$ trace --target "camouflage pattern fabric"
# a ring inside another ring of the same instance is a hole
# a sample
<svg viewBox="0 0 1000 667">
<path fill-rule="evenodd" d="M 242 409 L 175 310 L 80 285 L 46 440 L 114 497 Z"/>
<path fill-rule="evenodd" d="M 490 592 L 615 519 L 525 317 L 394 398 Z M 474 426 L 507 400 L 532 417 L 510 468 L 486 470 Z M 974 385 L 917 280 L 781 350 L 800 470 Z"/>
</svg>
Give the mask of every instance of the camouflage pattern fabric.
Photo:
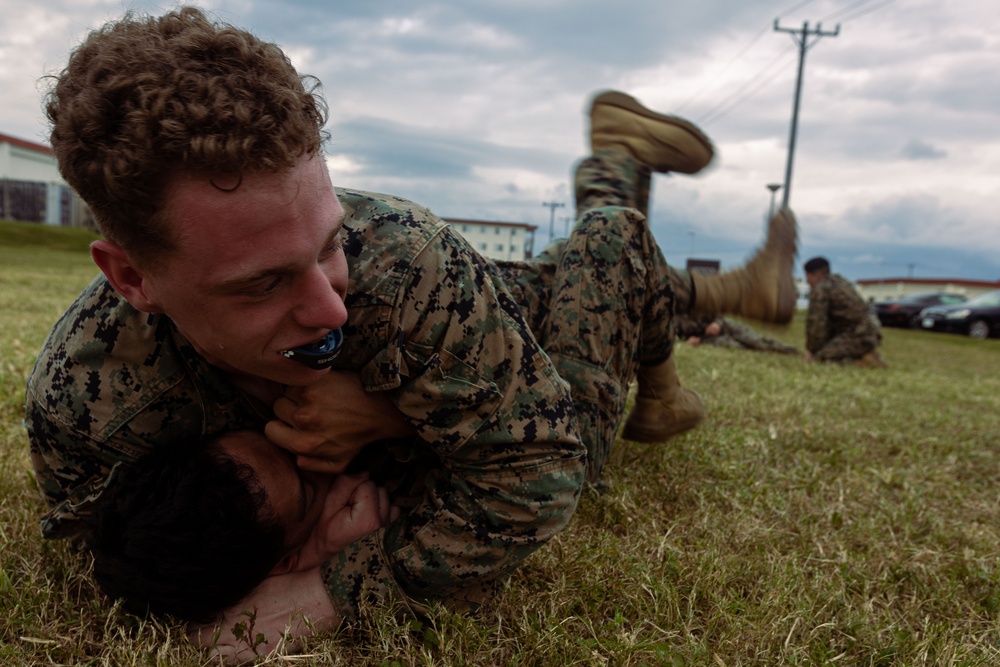
<svg viewBox="0 0 1000 667">
<path fill-rule="evenodd" d="M 338 613 L 351 619 L 363 591 L 374 594 L 406 593 L 448 601 L 471 581 L 489 582 L 508 572 L 567 524 L 575 508 L 587 465 L 567 387 L 527 327 L 509 293 L 494 281 L 490 266 L 449 228 L 424 210 L 401 200 L 356 192 L 337 191 L 349 218 L 345 242 L 350 268 L 348 308 L 350 319 L 338 368 L 358 371 L 367 390 L 386 391 L 419 431 L 421 444 L 412 448 L 432 451 L 446 472 L 428 481 L 423 502 L 392 528 L 346 549 L 336 579 L 329 582 Z M 42 522 L 46 537 L 72 536 L 91 500 L 113 479 L 112 470 L 177 439 L 236 428 L 261 427 L 269 412 L 240 393 L 224 376 L 197 357 L 166 317 L 139 313 L 119 298 L 102 278 L 87 289 L 56 326 L 41 353 L 27 389 L 26 418 L 33 461 L 44 497 L 53 508 Z M 374 539 L 380 547 L 373 553 L 367 547 Z"/>
<path fill-rule="evenodd" d="M 613 196 L 607 180 L 621 182 L 620 201 L 634 201 L 638 170 L 629 158 L 597 155 L 581 165 L 600 197 L 578 182 L 580 203 L 598 202 L 604 207 L 584 209 L 570 238 L 547 250 L 536 261 L 497 266 L 481 258 L 465 241 L 423 208 L 394 197 L 337 189 L 347 216 L 345 250 L 350 268 L 344 350 L 335 367 L 358 372 L 368 391 L 385 391 L 419 431 L 417 442 L 392 446 L 397 462 L 436 461 L 414 508 L 400 520 L 351 545 L 323 566 L 323 576 L 338 615 L 350 621 L 364 599 L 438 600 L 459 608 L 477 604 L 492 592 L 494 584 L 565 526 L 574 511 L 584 479 L 598 479 L 622 417 L 626 392 L 639 362 L 671 354 L 676 273 L 670 271 L 637 209 L 605 206 Z M 54 538 L 74 535 L 94 498 L 113 480 L 113 470 L 175 440 L 238 428 L 260 428 L 271 411 L 242 394 L 225 375 L 202 361 L 165 316 L 140 313 L 122 300 L 101 276 L 90 285 L 52 330 L 28 383 L 25 419 L 39 485 L 51 509 L 42 522 L 43 535 Z"/>
<path fill-rule="evenodd" d="M 677 336 L 682 340 L 692 337 L 699 337 L 701 344 L 731 349 L 741 349 L 788 354 L 798 354 L 798 349 L 794 346 L 761 334 L 742 322 L 725 317 L 717 318 L 710 317 L 696 318 L 689 316 L 677 316 Z M 720 326 L 720 334 L 713 336 L 705 335 L 705 328 L 713 322 L 718 322 Z"/>
<path fill-rule="evenodd" d="M 879 322 L 861 296 L 849 281 L 838 274 L 829 274 L 810 290 L 806 327 L 806 348 L 818 361 L 849 362 L 860 358 L 880 345 L 882 336 Z"/>
</svg>

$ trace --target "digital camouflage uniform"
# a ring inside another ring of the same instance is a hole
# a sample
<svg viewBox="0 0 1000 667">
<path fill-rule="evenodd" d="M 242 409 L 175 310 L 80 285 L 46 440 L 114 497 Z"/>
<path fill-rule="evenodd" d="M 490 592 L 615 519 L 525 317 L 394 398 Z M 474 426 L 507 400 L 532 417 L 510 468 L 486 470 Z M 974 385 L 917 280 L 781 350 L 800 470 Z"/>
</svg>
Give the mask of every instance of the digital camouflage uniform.
<svg viewBox="0 0 1000 667">
<path fill-rule="evenodd" d="M 576 192 L 582 213 L 571 237 L 547 249 L 537 261 L 498 265 L 486 261 L 427 210 L 394 197 L 337 189 L 346 214 L 345 250 L 350 270 L 344 348 L 334 367 L 358 372 L 367 391 L 385 391 L 418 431 L 418 442 L 391 449 L 398 462 L 435 461 L 420 502 L 405 517 L 347 547 L 323 566 L 323 576 L 337 613 L 350 620 L 366 596 L 438 600 L 460 607 L 483 600 L 495 582 L 566 525 L 574 511 L 584 479 L 597 480 L 610 450 L 638 362 L 667 356 L 672 346 L 673 281 L 683 283 L 684 274 L 669 271 L 639 212 L 609 204 L 633 204 L 643 173 L 627 156 L 611 153 L 592 157 L 581 164 Z M 240 428 L 261 428 L 271 414 L 200 357 L 164 315 L 137 312 L 100 276 L 79 297 L 51 332 L 28 383 L 25 420 L 40 488 L 51 509 L 41 524 L 46 538 L 73 537 L 91 502 L 114 477 L 114 469 L 174 440 Z"/>
<path fill-rule="evenodd" d="M 678 314 L 676 321 L 677 337 L 682 340 L 694 337 L 700 338 L 700 343 L 730 349 L 744 349 L 785 354 L 798 354 L 798 349 L 794 346 L 761 334 L 742 322 L 724 317 L 717 318 L 711 316 L 699 318 Z M 721 332 L 713 337 L 705 334 L 706 327 L 713 322 L 719 322 Z"/>
<path fill-rule="evenodd" d="M 806 348 L 817 361 L 848 362 L 859 359 L 879 346 L 882 339 L 880 324 L 868 305 L 850 282 L 838 274 L 829 274 L 811 288 L 806 325 Z"/>
</svg>

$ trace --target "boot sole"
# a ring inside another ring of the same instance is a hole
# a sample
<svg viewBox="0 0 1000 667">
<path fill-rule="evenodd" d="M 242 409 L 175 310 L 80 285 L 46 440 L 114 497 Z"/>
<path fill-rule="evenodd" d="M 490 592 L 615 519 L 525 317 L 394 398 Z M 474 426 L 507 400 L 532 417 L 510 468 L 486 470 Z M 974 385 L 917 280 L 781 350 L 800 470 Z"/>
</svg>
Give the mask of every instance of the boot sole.
<svg viewBox="0 0 1000 667">
<path fill-rule="evenodd" d="M 704 417 L 696 418 L 674 424 L 673 428 L 654 431 L 644 429 L 631 426 L 627 423 L 622 433 L 622 437 L 627 440 L 644 443 L 657 443 L 664 442 L 675 436 L 690 430 L 700 424 Z"/>
<path fill-rule="evenodd" d="M 592 117 L 595 108 L 601 105 L 606 105 L 620 108 L 652 120 L 677 127 L 689 133 L 708 153 L 710 157 L 704 165 L 693 171 L 699 171 L 709 164 L 714 157 L 714 147 L 711 141 L 698 127 L 682 118 L 675 116 L 657 113 L 645 107 L 634 98 L 624 93 L 617 91 L 608 91 L 598 95 L 593 99 L 590 112 Z"/>
</svg>

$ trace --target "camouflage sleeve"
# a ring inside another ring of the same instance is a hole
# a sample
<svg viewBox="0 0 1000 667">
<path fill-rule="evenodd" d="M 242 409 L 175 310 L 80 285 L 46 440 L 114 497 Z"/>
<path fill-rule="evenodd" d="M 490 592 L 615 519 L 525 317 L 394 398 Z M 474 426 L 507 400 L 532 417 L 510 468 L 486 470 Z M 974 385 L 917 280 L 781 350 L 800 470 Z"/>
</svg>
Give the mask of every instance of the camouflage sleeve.
<svg viewBox="0 0 1000 667">
<path fill-rule="evenodd" d="M 576 506 L 585 471 L 585 451 L 575 431 L 572 405 L 566 388 L 522 320 L 508 292 L 494 282 L 484 261 L 460 238 L 444 228 L 419 256 L 408 281 L 402 285 L 394 311 L 403 348 L 401 387 L 393 391 L 399 408 L 416 425 L 422 441 L 429 443 L 442 462 L 419 505 L 400 520 L 348 547 L 323 566 L 324 578 L 336 609 L 343 619 L 354 619 L 362 600 L 399 596 L 418 603 L 437 599 L 459 609 L 482 601 L 498 578 L 505 575 L 567 524 Z"/>
<path fill-rule="evenodd" d="M 843 319 L 850 324 L 851 333 L 860 338 L 878 336 L 880 327 L 877 318 L 868 304 L 853 285 L 845 280 L 838 285 L 837 302 L 837 307 Z"/>
<path fill-rule="evenodd" d="M 822 281 L 812 288 L 809 298 L 809 305 L 806 323 L 806 349 L 815 356 L 823 347 L 829 338 L 828 326 L 829 328 L 830 291 L 826 281 Z"/>
<path fill-rule="evenodd" d="M 680 315 L 675 318 L 675 323 L 676 337 L 680 339 L 686 339 L 693 336 L 702 337 L 705 332 L 705 327 L 714 319 L 710 317 L 706 318 L 699 318 L 688 315 Z"/>
</svg>

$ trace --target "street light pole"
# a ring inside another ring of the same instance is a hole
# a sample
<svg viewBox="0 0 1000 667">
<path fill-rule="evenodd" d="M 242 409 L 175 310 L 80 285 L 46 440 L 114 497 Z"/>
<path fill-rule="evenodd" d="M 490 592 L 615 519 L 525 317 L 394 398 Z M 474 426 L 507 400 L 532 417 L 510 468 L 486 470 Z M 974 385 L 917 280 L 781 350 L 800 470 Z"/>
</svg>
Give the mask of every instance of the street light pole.
<svg viewBox="0 0 1000 667">
<path fill-rule="evenodd" d="M 554 231 L 555 209 L 566 206 L 563 202 L 543 202 L 542 205 L 550 209 L 550 234 L 549 238 L 550 244 L 554 239 Z"/>
<path fill-rule="evenodd" d="M 766 186 L 771 193 L 770 206 L 768 220 L 773 218 L 775 210 L 775 199 L 776 193 L 782 186 L 781 184 L 773 183 Z"/>
</svg>

